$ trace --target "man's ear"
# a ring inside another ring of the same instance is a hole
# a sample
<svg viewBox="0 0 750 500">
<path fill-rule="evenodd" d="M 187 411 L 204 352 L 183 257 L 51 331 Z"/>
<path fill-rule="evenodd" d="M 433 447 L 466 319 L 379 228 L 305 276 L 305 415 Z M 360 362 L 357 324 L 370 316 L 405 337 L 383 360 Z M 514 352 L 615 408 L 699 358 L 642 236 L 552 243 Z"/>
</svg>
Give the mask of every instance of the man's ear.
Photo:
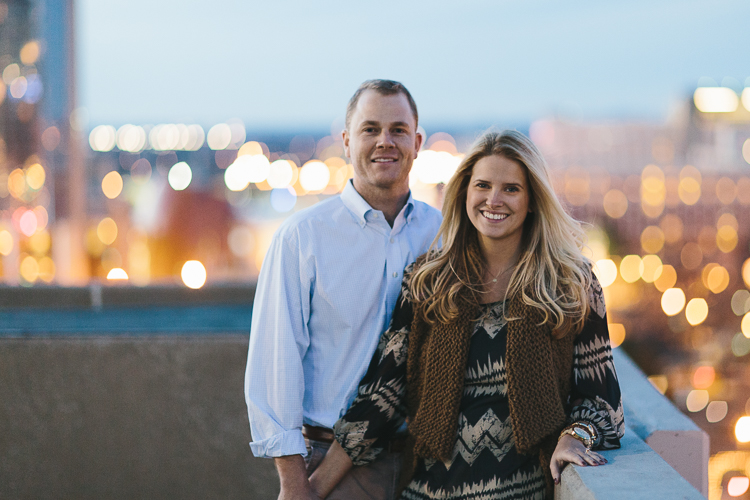
<svg viewBox="0 0 750 500">
<path fill-rule="evenodd" d="M 420 150 L 424 139 L 423 135 L 419 132 L 417 132 L 416 134 L 415 145 L 417 154 Z"/>
<path fill-rule="evenodd" d="M 347 129 L 344 129 L 342 132 L 343 145 L 345 154 L 347 158 L 351 158 L 350 152 L 349 149 L 349 133 Z"/>
</svg>

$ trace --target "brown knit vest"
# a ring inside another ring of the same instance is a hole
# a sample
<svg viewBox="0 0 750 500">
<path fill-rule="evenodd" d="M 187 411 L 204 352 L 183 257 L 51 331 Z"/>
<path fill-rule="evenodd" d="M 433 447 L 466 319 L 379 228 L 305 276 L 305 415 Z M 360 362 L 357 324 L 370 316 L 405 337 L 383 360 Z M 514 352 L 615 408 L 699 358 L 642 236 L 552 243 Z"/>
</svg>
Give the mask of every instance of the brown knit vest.
<svg viewBox="0 0 750 500">
<path fill-rule="evenodd" d="M 419 458 L 432 458 L 443 460 L 450 458 L 456 441 L 459 407 L 462 395 L 470 341 L 474 323 L 479 315 L 479 307 L 465 296 L 459 298 L 460 315 L 450 323 L 429 325 L 421 319 L 422 315 L 418 305 L 414 305 L 414 316 L 409 337 L 407 368 L 407 395 L 409 440 L 404 459 L 400 483 L 403 489 L 410 481 Z M 506 364 L 511 421 L 517 450 L 523 454 L 538 453 L 551 493 L 552 485 L 549 464 L 560 432 L 564 426 L 566 415 L 564 406 L 568 398 L 572 376 L 573 335 L 569 334 L 558 340 L 553 339 L 540 311 L 523 303 L 518 297 L 510 300 L 506 314 L 507 318 L 521 318 L 508 321 Z"/>
</svg>

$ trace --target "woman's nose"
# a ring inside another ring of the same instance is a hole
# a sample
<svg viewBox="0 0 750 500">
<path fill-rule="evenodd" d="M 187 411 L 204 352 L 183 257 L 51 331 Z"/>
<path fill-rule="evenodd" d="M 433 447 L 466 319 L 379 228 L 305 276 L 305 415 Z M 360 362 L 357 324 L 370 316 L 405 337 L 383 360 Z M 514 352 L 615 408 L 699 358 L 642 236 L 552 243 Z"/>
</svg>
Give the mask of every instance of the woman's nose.
<svg viewBox="0 0 750 500">
<path fill-rule="evenodd" d="M 494 207 L 498 208 L 503 206 L 504 202 L 501 191 L 494 191 L 491 192 L 487 201 L 489 207 Z"/>
</svg>

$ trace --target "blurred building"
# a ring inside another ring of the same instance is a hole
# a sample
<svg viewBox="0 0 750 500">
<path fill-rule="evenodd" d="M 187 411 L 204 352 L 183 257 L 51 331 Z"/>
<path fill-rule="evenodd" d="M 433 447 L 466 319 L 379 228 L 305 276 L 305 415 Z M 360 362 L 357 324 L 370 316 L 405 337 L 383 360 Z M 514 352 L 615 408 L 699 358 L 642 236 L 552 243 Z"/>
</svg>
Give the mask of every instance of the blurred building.
<svg viewBox="0 0 750 500">
<path fill-rule="evenodd" d="M 2 258 L 2 278 L 5 283 L 15 284 L 22 280 L 20 273 L 25 270 L 36 279 L 40 277 L 51 280 L 54 274 L 54 265 L 49 253 L 48 235 L 35 237 L 38 228 L 45 229 L 48 223 L 51 192 L 45 187 L 48 169 L 42 165 L 43 160 L 39 155 L 39 102 L 42 96 L 45 82 L 38 66 L 43 46 L 34 36 L 33 2 L 18 0 L 0 3 L 0 70 L 2 74 L 0 85 L 0 208 L 2 215 L 0 226 L 0 254 Z"/>
<path fill-rule="evenodd" d="M 49 210 L 51 225 L 49 231 L 55 268 L 55 282 L 61 284 L 84 284 L 88 278 L 82 240 L 88 207 L 86 166 L 82 154 L 82 129 L 85 118 L 76 106 L 76 76 L 74 0 L 36 0 L 33 9 L 37 35 L 42 51 L 39 66 L 46 83 L 40 104 L 38 131 L 40 138 L 39 150 L 49 177 L 48 186 L 52 200 Z"/>
</svg>

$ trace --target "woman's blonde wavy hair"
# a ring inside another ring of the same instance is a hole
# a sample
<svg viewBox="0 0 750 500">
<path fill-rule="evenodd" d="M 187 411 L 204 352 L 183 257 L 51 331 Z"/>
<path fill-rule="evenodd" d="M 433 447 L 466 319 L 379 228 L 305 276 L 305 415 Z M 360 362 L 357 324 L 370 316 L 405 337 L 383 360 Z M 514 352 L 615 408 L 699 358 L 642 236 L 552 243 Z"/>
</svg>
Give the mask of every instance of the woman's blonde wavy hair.
<svg viewBox="0 0 750 500">
<path fill-rule="evenodd" d="M 506 293 L 506 299 L 520 296 L 524 303 L 541 310 L 545 323 L 549 324 L 555 338 L 563 337 L 569 332 L 579 333 L 590 310 L 588 297 L 592 279 L 591 265 L 582 254 L 585 238 L 581 225 L 566 212 L 553 190 L 548 168 L 542 155 L 530 139 L 516 131 L 487 131 L 476 141 L 445 188 L 442 213 L 443 221 L 435 241 L 428 252 L 425 261 L 410 277 L 409 286 L 414 303 L 418 305 L 423 319 L 430 324 L 437 322 L 450 322 L 458 316 L 461 298 L 478 305 L 482 281 L 487 264 L 481 253 L 477 231 L 468 216 L 466 207 L 467 191 L 474 166 L 481 158 L 496 155 L 518 162 L 525 169 L 530 195 L 529 206 L 531 210 L 524 223 L 521 253 Z M 436 243 L 441 240 L 442 248 Z"/>
</svg>

